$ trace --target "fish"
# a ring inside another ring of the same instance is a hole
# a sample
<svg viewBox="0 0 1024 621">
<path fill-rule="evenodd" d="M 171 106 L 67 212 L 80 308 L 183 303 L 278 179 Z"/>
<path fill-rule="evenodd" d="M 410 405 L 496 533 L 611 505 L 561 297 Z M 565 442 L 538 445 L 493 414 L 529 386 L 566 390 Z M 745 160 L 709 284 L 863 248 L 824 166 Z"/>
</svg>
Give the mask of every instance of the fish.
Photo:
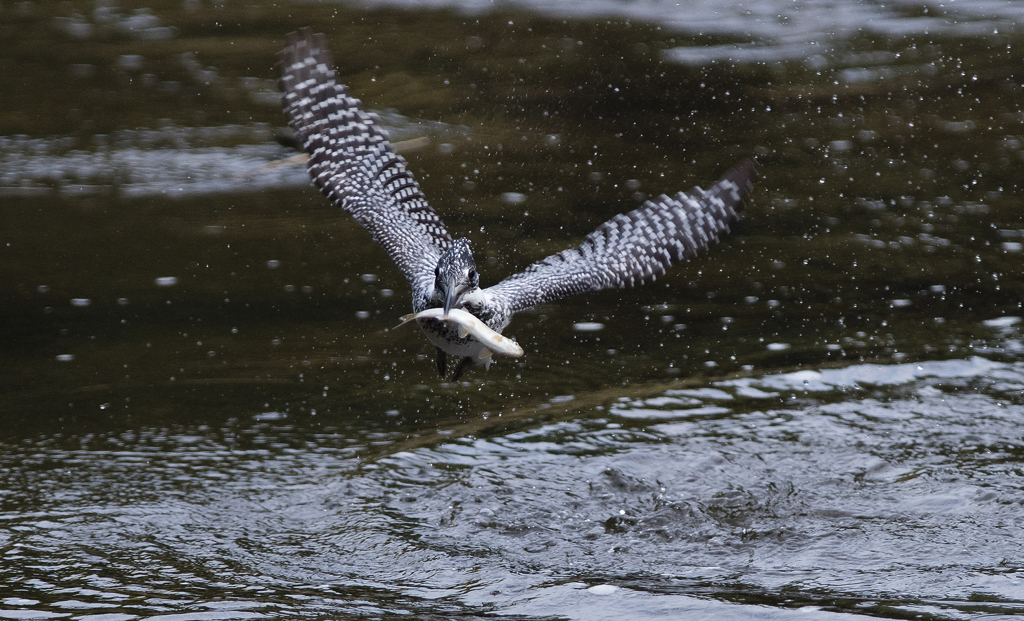
<svg viewBox="0 0 1024 621">
<path fill-rule="evenodd" d="M 482 321 L 467 311 L 460 309 L 450 309 L 446 316 L 443 308 L 432 308 L 416 313 L 408 314 L 401 317 L 401 322 L 397 328 L 410 322 L 423 319 L 430 319 L 457 324 L 459 338 L 473 337 L 482 346 L 476 355 L 478 359 L 483 360 L 489 359 L 494 353 L 515 358 L 521 357 L 525 352 L 515 340 L 506 337 L 490 328 Z"/>
</svg>

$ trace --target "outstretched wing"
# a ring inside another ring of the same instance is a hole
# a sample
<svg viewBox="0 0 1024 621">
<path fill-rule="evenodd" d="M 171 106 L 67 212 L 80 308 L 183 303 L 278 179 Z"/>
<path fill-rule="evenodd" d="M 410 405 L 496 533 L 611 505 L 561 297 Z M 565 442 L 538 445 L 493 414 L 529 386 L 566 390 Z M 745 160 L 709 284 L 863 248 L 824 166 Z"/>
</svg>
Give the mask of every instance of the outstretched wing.
<svg viewBox="0 0 1024 621">
<path fill-rule="evenodd" d="M 406 168 L 405 160 L 394 152 L 373 116 L 360 108 L 360 101 L 350 96 L 346 87 L 336 82 L 332 60 L 323 35 L 304 29 L 288 35 L 288 45 L 281 55 L 281 87 L 284 94 L 284 108 L 297 139 L 309 156 L 308 169 L 314 184 L 333 202 L 355 218 L 385 250 L 412 284 L 433 278 L 433 269 L 441 252 L 450 246 L 452 240 L 443 223 L 427 202 L 420 188 Z"/>
<path fill-rule="evenodd" d="M 672 197 L 663 195 L 626 214 L 619 214 L 590 233 L 579 247 L 565 250 L 537 262 L 520 272 L 485 290 L 499 304 L 513 313 L 572 294 L 637 285 L 661 275 L 674 263 L 692 257 L 718 240 L 738 218 L 757 172 L 753 161 L 746 160 L 728 173 L 707 191 L 695 188 L 689 193 L 679 193 Z"/>
</svg>

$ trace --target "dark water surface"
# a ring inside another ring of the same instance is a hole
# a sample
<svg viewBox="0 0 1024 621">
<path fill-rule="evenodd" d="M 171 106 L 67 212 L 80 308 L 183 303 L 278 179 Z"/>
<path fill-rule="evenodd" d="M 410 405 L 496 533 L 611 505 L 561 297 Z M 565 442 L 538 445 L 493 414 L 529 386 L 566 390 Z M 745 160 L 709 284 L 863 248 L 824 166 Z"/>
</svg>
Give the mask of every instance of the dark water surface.
<svg viewBox="0 0 1024 621">
<path fill-rule="evenodd" d="M 471 1 L 415 10 L 398 1 L 350 5 L 208 3 L 195 1 L 144 4 L 27 1 L 0 6 L 0 582 L 0 618 L 170 621 L 275 617 L 465 619 L 835 618 L 845 615 L 956 619 L 1024 614 L 1024 76 L 1024 18 L 1017 2 L 766 3 L 507 3 L 501 11 Z M 743 157 L 757 156 L 761 174 L 745 219 L 714 249 L 649 286 L 576 298 L 518 315 L 507 331 L 527 352 L 451 384 L 437 380 L 430 346 L 415 328 L 393 329 L 410 307 L 407 284 L 365 232 L 321 198 L 284 145 L 274 65 L 286 32 L 308 24 L 328 34 L 342 77 L 384 121 L 449 230 L 472 239 L 484 286 L 580 239 L 601 222 L 653 196 L 708 184 Z"/>
</svg>

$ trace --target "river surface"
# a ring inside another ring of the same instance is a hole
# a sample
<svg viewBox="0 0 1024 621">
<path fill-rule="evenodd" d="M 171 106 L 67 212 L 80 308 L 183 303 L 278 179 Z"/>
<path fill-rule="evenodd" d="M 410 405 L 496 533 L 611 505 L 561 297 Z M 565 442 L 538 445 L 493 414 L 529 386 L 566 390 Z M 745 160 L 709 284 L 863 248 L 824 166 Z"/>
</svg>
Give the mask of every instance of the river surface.
<svg viewBox="0 0 1024 621">
<path fill-rule="evenodd" d="M 27 2 L 0 5 L 0 525 L 0 619 L 201 620 L 273 618 L 376 619 L 836 619 L 855 616 L 918 619 L 992 619 L 1024 614 L 1024 3 L 996 1 L 540 2 L 536 0 L 341 3 Z M 709 184 L 744 157 L 757 157 L 760 175 L 744 218 L 719 245 L 646 287 L 573 298 L 518 315 L 506 330 L 527 352 L 448 384 L 437 378 L 431 348 L 415 327 L 394 328 L 410 308 L 408 285 L 366 233 L 313 190 L 283 127 L 274 63 L 286 33 L 306 25 L 327 33 L 342 79 L 375 111 L 451 232 L 471 239 L 485 286 L 579 240 L 600 223 L 654 196 Z"/>
</svg>

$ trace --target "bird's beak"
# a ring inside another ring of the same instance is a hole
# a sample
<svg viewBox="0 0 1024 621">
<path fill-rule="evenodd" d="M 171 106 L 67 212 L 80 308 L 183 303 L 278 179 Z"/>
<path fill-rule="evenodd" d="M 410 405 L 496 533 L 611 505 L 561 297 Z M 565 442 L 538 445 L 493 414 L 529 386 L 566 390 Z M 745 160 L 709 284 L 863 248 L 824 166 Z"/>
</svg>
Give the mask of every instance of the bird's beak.
<svg viewBox="0 0 1024 621">
<path fill-rule="evenodd" d="M 453 280 L 449 282 L 448 286 L 445 290 L 445 295 L 443 313 L 446 318 L 450 311 L 461 296 L 462 292 L 460 285 Z"/>
</svg>

